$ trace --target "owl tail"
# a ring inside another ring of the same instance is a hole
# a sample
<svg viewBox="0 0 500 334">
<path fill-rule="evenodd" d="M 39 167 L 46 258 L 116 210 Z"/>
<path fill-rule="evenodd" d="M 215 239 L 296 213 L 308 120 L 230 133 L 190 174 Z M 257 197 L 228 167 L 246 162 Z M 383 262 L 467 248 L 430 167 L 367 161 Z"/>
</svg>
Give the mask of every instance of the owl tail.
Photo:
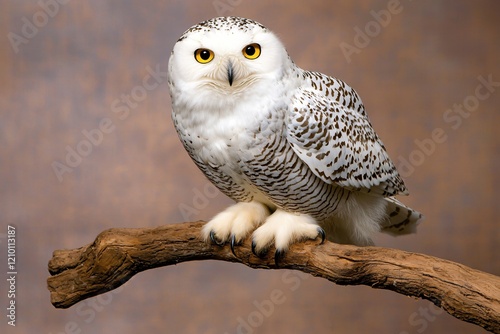
<svg viewBox="0 0 500 334">
<path fill-rule="evenodd" d="M 396 236 L 406 234 L 415 233 L 417 225 L 421 222 L 423 218 L 422 214 L 408 207 L 393 197 L 388 197 L 384 199 L 388 202 L 387 209 L 388 219 L 381 224 L 381 232 Z"/>
</svg>

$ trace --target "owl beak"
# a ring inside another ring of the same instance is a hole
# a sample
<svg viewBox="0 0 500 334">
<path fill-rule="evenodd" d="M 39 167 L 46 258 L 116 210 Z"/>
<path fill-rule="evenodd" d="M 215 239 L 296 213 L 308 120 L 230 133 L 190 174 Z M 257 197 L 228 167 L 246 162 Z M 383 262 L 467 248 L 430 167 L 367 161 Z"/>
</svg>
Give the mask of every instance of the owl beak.
<svg viewBox="0 0 500 334">
<path fill-rule="evenodd" d="M 233 71 L 233 66 L 231 61 L 229 61 L 227 69 L 227 73 L 229 85 L 232 86 L 234 76 Z"/>
</svg>

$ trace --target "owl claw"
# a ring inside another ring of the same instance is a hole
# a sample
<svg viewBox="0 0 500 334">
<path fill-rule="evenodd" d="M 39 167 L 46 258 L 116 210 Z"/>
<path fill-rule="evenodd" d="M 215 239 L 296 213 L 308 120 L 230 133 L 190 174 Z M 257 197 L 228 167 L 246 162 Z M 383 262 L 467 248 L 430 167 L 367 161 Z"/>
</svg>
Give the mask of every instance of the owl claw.
<svg viewBox="0 0 500 334">
<path fill-rule="evenodd" d="M 266 256 L 268 252 L 268 250 L 266 249 L 261 250 L 263 251 L 257 252 L 256 249 L 256 245 L 255 241 L 252 241 L 252 253 L 256 256 L 260 258 L 262 258 Z"/>
<path fill-rule="evenodd" d="M 236 256 L 235 251 L 235 246 L 241 245 L 240 244 L 240 242 L 237 242 L 236 239 L 235 235 L 232 235 L 230 243 L 231 250 L 234 256 Z"/>
<path fill-rule="evenodd" d="M 275 263 L 276 267 L 279 267 L 279 262 L 285 257 L 286 253 L 286 251 L 285 250 L 277 249 L 275 253 L 274 260 L 275 258 Z"/>
<path fill-rule="evenodd" d="M 222 241 L 217 239 L 215 235 L 215 232 L 211 230 L 209 235 L 212 242 L 217 245 L 221 247 L 224 246 L 225 242 Z"/>
<path fill-rule="evenodd" d="M 286 250 L 281 249 L 277 249 L 275 253 L 275 263 L 276 267 L 279 267 L 279 264 L 282 259 L 286 256 Z M 318 234 L 318 236 L 321 236 L 321 240 L 320 245 L 323 244 L 326 238 L 326 234 L 323 228 L 319 227 L 317 228 Z"/>
<path fill-rule="evenodd" d="M 323 228 L 319 227 L 318 228 L 318 235 L 322 236 L 321 237 L 321 240 L 320 245 L 323 244 L 326 238 L 326 234 Z"/>
</svg>

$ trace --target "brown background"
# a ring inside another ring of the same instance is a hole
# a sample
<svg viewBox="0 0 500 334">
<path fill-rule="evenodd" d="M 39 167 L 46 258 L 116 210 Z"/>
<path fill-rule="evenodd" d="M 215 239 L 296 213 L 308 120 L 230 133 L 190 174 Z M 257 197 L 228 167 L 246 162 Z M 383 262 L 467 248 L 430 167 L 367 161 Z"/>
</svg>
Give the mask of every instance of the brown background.
<svg viewBox="0 0 500 334">
<path fill-rule="evenodd" d="M 181 147 L 170 120 L 170 102 L 166 82 L 151 91 L 122 119 L 113 111 L 112 102 L 125 94 L 138 93 L 148 67 L 166 70 L 169 54 L 178 36 L 193 24 L 220 14 L 245 16 L 259 21 L 280 35 L 294 61 L 303 68 L 320 71 L 344 79 L 360 93 L 374 125 L 397 165 L 411 157 L 418 165 L 405 177 L 412 196 L 402 200 L 427 215 L 417 234 L 399 238 L 377 236 L 378 245 L 420 252 L 456 261 L 484 271 L 500 275 L 498 214 L 499 124 L 500 86 L 458 125 L 443 118 L 449 108 L 473 99 L 480 75 L 500 82 L 500 2 L 495 0 L 401 1 L 402 9 L 348 62 L 339 45 L 344 42 L 354 46 L 355 27 L 362 29 L 374 19 L 370 11 L 386 9 L 390 1 L 249 1 L 245 0 L 197 1 L 68 1 L 15 52 L 7 37 L 10 32 L 21 35 L 25 19 L 44 24 L 40 5 L 33 1 L 3 1 L 0 16 L 0 216 L 1 268 L 7 274 L 5 255 L 7 223 L 17 226 L 18 249 L 17 328 L 6 326 L 6 280 L 0 279 L 0 328 L 17 333 L 236 333 L 242 318 L 258 326 L 250 329 L 255 333 L 482 333 L 482 329 L 435 310 L 430 303 L 367 287 L 340 287 L 318 278 L 298 276 L 295 272 L 253 270 L 239 265 L 213 262 L 196 262 L 144 272 L 130 280 L 121 290 L 85 301 L 65 311 L 52 308 L 46 287 L 47 263 L 54 249 L 79 247 L 93 240 L 98 233 L 106 228 L 154 226 L 188 220 L 207 219 L 231 203 L 223 194 L 195 197 L 196 193 L 212 189 Z M 82 161 L 59 181 L 52 168 L 53 161 L 64 163 L 68 146 L 75 149 L 85 138 L 81 131 L 96 129 L 103 118 L 109 118 L 115 127 Z M 429 139 L 436 128 L 442 129 L 447 137 L 428 154 L 418 153 L 415 140 Z M 271 299 L 274 289 L 282 292 L 284 297 L 259 319 L 257 304 Z"/>
</svg>

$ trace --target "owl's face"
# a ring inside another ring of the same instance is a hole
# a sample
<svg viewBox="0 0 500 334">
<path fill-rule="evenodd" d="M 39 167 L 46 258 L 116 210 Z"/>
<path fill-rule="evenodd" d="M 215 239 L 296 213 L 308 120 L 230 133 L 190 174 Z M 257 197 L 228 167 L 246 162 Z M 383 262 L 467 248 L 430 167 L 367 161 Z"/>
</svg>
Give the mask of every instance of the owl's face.
<svg viewBox="0 0 500 334">
<path fill-rule="evenodd" d="M 206 21 L 194 26 L 185 32 L 175 45 L 169 63 L 170 88 L 187 96 L 209 98 L 224 98 L 239 97 L 244 92 L 245 96 L 267 89 L 282 75 L 283 65 L 289 60 L 285 48 L 275 35 L 257 22 L 246 19 L 234 17 L 221 17 Z"/>
</svg>

